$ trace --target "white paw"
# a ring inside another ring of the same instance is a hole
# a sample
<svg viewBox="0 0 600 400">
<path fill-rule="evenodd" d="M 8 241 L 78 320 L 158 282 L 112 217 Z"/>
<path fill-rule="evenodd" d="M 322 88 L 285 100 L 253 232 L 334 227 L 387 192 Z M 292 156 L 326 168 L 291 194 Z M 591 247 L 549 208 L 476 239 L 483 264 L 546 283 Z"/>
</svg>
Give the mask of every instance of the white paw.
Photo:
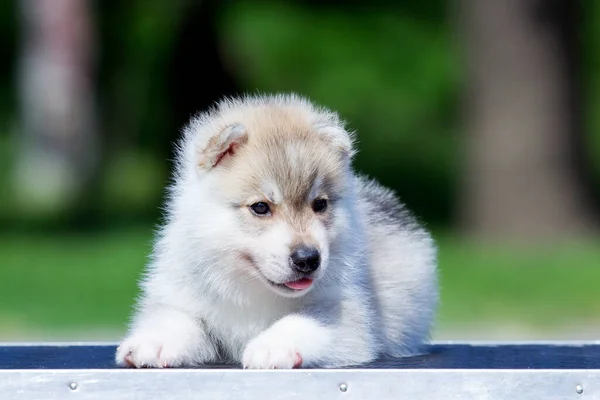
<svg viewBox="0 0 600 400">
<path fill-rule="evenodd" d="M 177 338 L 171 338 L 155 333 L 138 333 L 125 339 L 118 347 L 116 355 L 116 361 L 118 365 L 139 368 L 158 368 L 177 367 L 185 365 L 190 359 L 190 355 L 186 354 L 189 350 L 184 347 L 181 342 L 177 343 Z"/>
<path fill-rule="evenodd" d="M 216 357 L 216 350 L 197 321 L 183 313 L 172 309 L 159 309 L 142 315 L 135 319 L 135 325 L 129 335 L 120 345 L 116 353 L 116 361 L 118 365 L 140 368 L 147 367 L 157 368 L 194 366 L 212 360 Z"/>
<path fill-rule="evenodd" d="M 303 361 L 302 356 L 296 347 L 284 338 L 281 338 L 271 334 L 268 331 L 261 334 L 249 342 L 244 351 L 242 358 L 243 367 L 247 369 L 283 369 L 300 368 Z"/>
</svg>

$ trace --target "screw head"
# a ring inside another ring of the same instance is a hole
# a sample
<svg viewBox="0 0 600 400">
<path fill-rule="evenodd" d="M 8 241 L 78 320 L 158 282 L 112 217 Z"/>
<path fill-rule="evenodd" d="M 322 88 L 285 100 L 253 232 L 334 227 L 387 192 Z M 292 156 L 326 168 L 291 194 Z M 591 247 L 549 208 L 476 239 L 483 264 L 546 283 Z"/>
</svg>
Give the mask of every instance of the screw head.
<svg viewBox="0 0 600 400">
<path fill-rule="evenodd" d="M 339 387 L 340 391 L 345 392 L 346 392 L 348 388 L 347 384 L 343 383 L 339 385 Z"/>
<path fill-rule="evenodd" d="M 78 384 L 75 382 L 70 382 L 72 383 L 68 383 L 70 384 L 68 385 L 71 390 L 76 390 L 78 388 Z"/>
<path fill-rule="evenodd" d="M 576 387 L 576 391 L 578 394 L 582 394 L 584 390 L 583 385 L 579 384 Z"/>
</svg>

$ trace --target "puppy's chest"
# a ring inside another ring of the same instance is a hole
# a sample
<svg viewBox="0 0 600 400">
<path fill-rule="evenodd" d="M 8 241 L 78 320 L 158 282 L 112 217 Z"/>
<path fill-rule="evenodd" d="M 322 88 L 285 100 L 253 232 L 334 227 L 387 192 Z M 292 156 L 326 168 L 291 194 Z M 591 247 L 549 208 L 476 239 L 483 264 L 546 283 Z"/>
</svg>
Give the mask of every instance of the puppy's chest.
<svg viewBox="0 0 600 400">
<path fill-rule="evenodd" d="M 295 304 L 284 301 L 278 303 L 241 306 L 229 304 L 213 304 L 209 309 L 204 318 L 207 327 L 212 334 L 220 343 L 228 353 L 234 357 L 238 357 L 241 353 L 248 342 L 262 332 L 269 328 L 273 323 L 287 315 L 296 312 L 301 308 L 299 304 Z"/>
</svg>

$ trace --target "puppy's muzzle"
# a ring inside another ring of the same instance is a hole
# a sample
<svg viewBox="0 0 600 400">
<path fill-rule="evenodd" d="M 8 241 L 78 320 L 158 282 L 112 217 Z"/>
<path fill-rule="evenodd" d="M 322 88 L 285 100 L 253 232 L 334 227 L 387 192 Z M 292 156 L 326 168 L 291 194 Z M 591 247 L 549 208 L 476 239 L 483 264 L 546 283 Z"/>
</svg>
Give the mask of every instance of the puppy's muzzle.
<svg viewBox="0 0 600 400">
<path fill-rule="evenodd" d="M 290 257 L 290 265 L 294 271 L 298 272 L 305 275 L 309 274 L 315 271 L 319 268 L 321 259 L 319 251 L 315 248 L 306 246 L 302 246 L 295 249 L 292 253 Z"/>
</svg>

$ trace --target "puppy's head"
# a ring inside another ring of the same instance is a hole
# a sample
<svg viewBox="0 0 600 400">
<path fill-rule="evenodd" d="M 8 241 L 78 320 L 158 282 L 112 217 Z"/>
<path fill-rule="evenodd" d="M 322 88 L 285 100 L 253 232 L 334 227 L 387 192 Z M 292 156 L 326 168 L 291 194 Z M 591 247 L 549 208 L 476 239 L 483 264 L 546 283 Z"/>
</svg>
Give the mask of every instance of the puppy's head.
<svg viewBox="0 0 600 400">
<path fill-rule="evenodd" d="M 335 114 L 317 109 L 303 99 L 288 97 L 253 98 L 223 104 L 211 114 L 202 116 L 197 121 L 193 140 L 195 152 L 190 158 L 196 170 L 195 178 L 212 196 L 212 214 L 225 216 L 222 222 L 213 220 L 216 225 L 210 232 L 222 237 L 221 246 L 235 256 L 235 263 L 221 268 L 233 268 L 243 280 L 260 280 L 266 287 L 283 296 L 292 297 L 302 296 L 312 288 L 314 283 L 327 273 L 332 249 L 340 233 L 348 227 L 349 219 L 347 197 L 351 182 L 350 162 L 353 152 L 351 136 L 344 128 Z"/>
</svg>

